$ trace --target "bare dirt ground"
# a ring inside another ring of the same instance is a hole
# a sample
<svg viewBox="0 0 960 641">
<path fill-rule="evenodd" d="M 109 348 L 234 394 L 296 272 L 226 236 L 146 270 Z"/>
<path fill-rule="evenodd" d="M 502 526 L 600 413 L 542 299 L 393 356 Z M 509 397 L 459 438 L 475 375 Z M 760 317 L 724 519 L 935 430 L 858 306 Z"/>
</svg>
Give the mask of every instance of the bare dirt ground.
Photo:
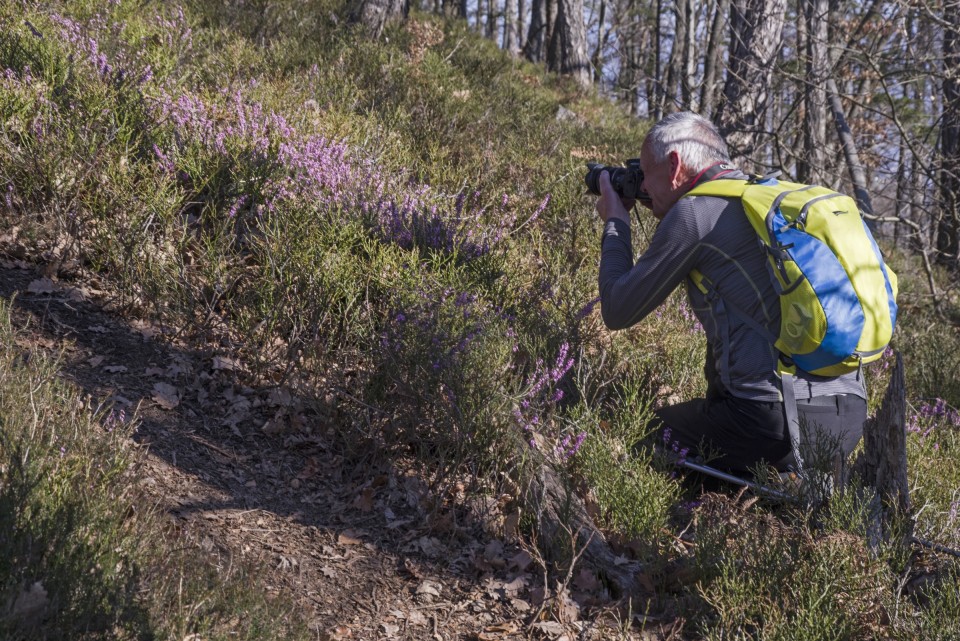
<svg viewBox="0 0 960 641">
<path fill-rule="evenodd" d="M 297 601 L 320 639 L 413 639 L 610 638 L 614 633 L 587 614 L 585 594 L 596 588 L 587 576 L 569 586 L 581 595 L 550 614 L 537 615 L 544 595 L 542 574 L 529 555 L 480 510 L 445 512 L 430 509 L 426 483 L 379 456 L 359 456 L 332 437 L 338 398 L 330 398 L 326 412 L 303 405 L 284 388 L 252 389 L 239 382 L 242 365 L 217 355 L 186 350 L 160 328 L 132 322 L 109 310 L 95 280 L 67 283 L 48 280 L 30 263 L 0 260 L 0 295 L 13 302 L 13 319 L 30 341 L 53 353 L 62 353 L 62 373 L 98 402 L 107 401 L 140 418 L 133 438 L 149 448 L 140 480 L 163 512 L 203 547 L 256 563 L 269 590 Z M 647 639 L 672 637 L 666 626 L 633 633 Z"/>
</svg>

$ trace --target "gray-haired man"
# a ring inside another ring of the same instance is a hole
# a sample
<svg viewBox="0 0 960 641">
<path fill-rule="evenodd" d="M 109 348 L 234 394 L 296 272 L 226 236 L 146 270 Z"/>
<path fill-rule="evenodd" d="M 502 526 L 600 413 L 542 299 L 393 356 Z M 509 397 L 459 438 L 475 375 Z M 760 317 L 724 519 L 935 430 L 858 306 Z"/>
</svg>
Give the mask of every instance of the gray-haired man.
<svg viewBox="0 0 960 641">
<path fill-rule="evenodd" d="M 634 263 L 628 210 L 634 203 L 621 201 L 604 172 L 599 180 L 601 194 L 595 206 L 604 223 L 599 281 L 603 320 L 611 330 L 633 326 L 660 305 L 681 282 L 685 283 L 691 305 L 707 336 L 706 397 L 662 408 L 656 413 L 665 435 L 678 446 L 697 454 L 720 453 L 714 465 L 741 472 L 764 460 L 784 471 L 793 460 L 778 372 L 778 353 L 768 340 L 735 315 L 727 313 L 728 306 L 748 315 L 775 336 L 780 326 L 779 300 L 767 273 L 766 259 L 738 198 L 684 195 L 703 181 L 749 178 L 731 164 L 725 141 L 711 122 L 687 111 L 670 115 L 654 125 L 641 146 L 640 165 L 645 176 L 641 188 L 651 197 L 648 205 L 659 224 L 646 251 Z M 797 370 L 794 387 L 801 423 L 814 427 L 846 456 L 860 439 L 866 415 L 866 396 L 862 380 L 856 372 L 832 378 L 819 377 Z M 718 296 L 707 298 L 687 276 L 694 268 L 712 282 Z"/>
</svg>

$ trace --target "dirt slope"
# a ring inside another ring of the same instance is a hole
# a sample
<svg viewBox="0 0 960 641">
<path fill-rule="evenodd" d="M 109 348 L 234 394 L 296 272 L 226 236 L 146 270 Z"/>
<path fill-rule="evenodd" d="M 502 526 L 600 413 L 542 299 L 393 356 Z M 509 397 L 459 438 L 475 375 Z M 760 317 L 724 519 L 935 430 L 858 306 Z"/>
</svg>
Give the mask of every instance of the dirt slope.
<svg viewBox="0 0 960 641">
<path fill-rule="evenodd" d="M 431 511 L 425 484 L 416 475 L 400 470 L 381 457 L 346 454 L 328 426 L 337 419 L 338 398 L 332 395 L 326 408 L 307 407 L 284 388 L 255 389 L 239 384 L 241 365 L 222 357 L 181 348 L 161 328 L 130 322 L 111 311 L 95 282 L 52 282 L 27 263 L 0 261 L 0 296 L 14 300 L 14 318 L 29 340 L 51 352 L 63 354 L 62 373 L 97 401 L 108 400 L 129 413 L 139 406 L 140 423 L 133 438 L 150 447 L 141 478 L 151 496 L 180 529 L 213 555 L 252 560 L 261 568 L 270 590 L 295 598 L 322 639 L 407 639 L 610 638 L 597 629 L 598 621 L 571 601 L 556 615 L 534 617 L 544 592 L 537 567 L 516 543 L 498 537 L 497 525 L 481 507 L 454 512 Z"/>
</svg>

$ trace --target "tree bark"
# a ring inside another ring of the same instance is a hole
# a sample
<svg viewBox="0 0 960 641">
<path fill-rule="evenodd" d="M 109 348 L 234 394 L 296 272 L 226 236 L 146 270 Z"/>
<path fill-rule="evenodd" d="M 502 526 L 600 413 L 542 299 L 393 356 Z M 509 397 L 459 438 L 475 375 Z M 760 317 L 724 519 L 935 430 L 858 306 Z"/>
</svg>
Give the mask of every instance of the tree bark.
<svg viewBox="0 0 960 641">
<path fill-rule="evenodd" d="M 733 0 L 731 7 L 731 31 L 728 70 L 722 101 L 718 110 L 718 118 L 721 131 L 725 136 L 735 160 L 741 162 L 752 156 L 759 146 L 761 133 L 765 124 L 771 74 L 780 46 L 786 4 L 786 0 Z"/>
<path fill-rule="evenodd" d="M 725 20 L 729 5 L 729 0 L 716 0 L 714 6 L 709 41 L 705 54 L 703 83 L 701 87 L 700 104 L 699 110 L 702 115 L 710 120 L 714 119 L 714 108 L 718 99 L 717 94 L 718 88 L 717 77 L 722 61 L 721 43 L 723 36 Z"/>
<path fill-rule="evenodd" d="M 485 33 L 487 38 L 496 42 L 496 30 L 498 10 L 498 5 L 497 0 L 486 0 L 487 11 L 486 14 Z"/>
<path fill-rule="evenodd" d="M 350 21 L 364 25 L 369 35 L 374 38 L 379 38 L 385 28 L 390 22 L 406 20 L 410 7 L 409 0 L 361 0 L 354 5 L 350 15 Z"/>
<path fill-rule="evenodd" d="M 533 62 L 543 62 L 546 57 L 546 46 L 549 27 L 547 5 L 550 0 L 532 0 L 530 23 L 524 49 L 524 57 Z"/>
<path fill-rule="evenodd" d="M 943 12 L 944 31 L 943 44 L 942 118 L 940 132 L 941 161 L 940 166 L 940 202 L 936 244 L 938 252 L 938 262 L 960 270 L 960 0 L 945 0 Z"/>
<path fill-rule="evenodd" d="M 827 0 L 801 0 L 805 38 L 805 80 L 803 96 L 804 116 L 803 139 L 803 152 L 798 160 L 797 175 L 800 182 L 815 183 L 823 183 L 827 154 L 826 102 L 825 79 L 829 66 L 828 45 L 829 4 Z"/>
<path fill-rule="evenodd" d="M 912 537 L 912 528 L 908 516 L 911 509 L 907 471 L 906 442 L 906 398 L 902 356 L 897 352 L 894 368 L 880 408 L 875 417 L 867 421 L 864 430 L 864 447 L 854 466 L 854 473 L 858 475 L 865 485 L 875 488 L 878 501 L 875 507 L 875 520 L 871 543 L 875 546 L 881 540 L 889 540 L 894 531 L 898 531 L 905 541 Z"/>
<path fill-rule="evenodd" d="M 652 113 L 654 121 L 658 121 L 663 117 L 665 92 L 663 82 L 662 58 L 661 54 L 663 46 L 663 26 L 664 0 L 656 0 L 654 43 L 653 54 L 654 58 L 653 101 Z"/>
<path fill-rule="evenodd" d="M 678 105 L 682 103 L 680 87 L 683 83 L 682 58 L 683 42 L 681 29 L 685 21 L 683 14 L 685 7 L 685 0 L 674 0 L 672 12 L 673 24 L 670 53 L 667 64 L 666 81 L 664 86 L 663 109 L 665 113 L 671 113 L 677 111 Z"/>
<path fill-rule="evenodd" d="M 525 39 L 526 35 L 525 26 L 526 4 L 525 0 L 518 0 L 518 6 L 516 26 L 518 39 L 517 48 L 518 53 L 522 51 L 525 45 Z"/>
<path fill-rule="evenodd" d="M 555 24 L 548 48 L 547 67 L 552 71 L 572 77 L 579 86 L 586 88 L 591 85 L 591 74 L 589 60 L 586 51 L 586 36 L 583 12 L 583 0 L 557 0 L 557 10 Z"/>
<path fill-rule="evenodd" d="M 871 197 L 867 187 L 867 179 L 860 160 L 855 140 L 846 120 L 842 106 L 836 81 L 832 77 L 827 79 L 826 84 L 830 104 L 836 128 L 841 144 L 853 187 L 856 202 L 860 211 L 868 216 L 874 216 L 874 210 Z M 872 232 L 876 232 L 876 223 L 868 217 L 865 222 Z"/>
<path fill-rule="evenodd" d="M 518 0 L 505 0 L 505 9 L 503 23 L 504 27 L 503 34 L 503 43 L 502 48 L 506 51 L 512 54 L 517 54 L 519 50 L 518 8 Z"/>
<path fill-rule="evenodd" d="M 698 56 L 695 40 L 695 33 L 697 25 L 697 12 L 694 0 L 680 0 L 684 6 L 683 19 L 682 75 L 680 79 L 680 85 L 683 110 L 696 110 L 693 100 Z M 681 26 L 678 25 L 678 33 Z"/>
<path fill-rule="evenodd" d="M 643 582 L 645 567 L 637 562 L 626 561 L 615 553 L 589 514 L 582 500 L 567 489 L 558 474 L 545 464 L 533 485 L 530 503 L 536 513 L 538 524 L 538 534 L 546 547 L 560 554 L 570 554 L 569 539 L 573 539 L 574 547 L 582 551 L 581 560 L 598 572 L 613 588 L 618 597 L 637 596 L 649 593 Z"/>
<path fill-rule="evenodd" d="M 602 80 L 603 54 L 604 47 L 606 46 L 609 31 L 605 30 L 606 12 L 607 5 L 606 0 L 600 0 L 599 13 L 597 25 L 597 40 L 595 49 L 591 59 L 591 64 L 594 78 L 594 82 L 598 83 Z M 626 54 L 622 52 L 621 57 L 621 65 L 625 63 Z"/>
</svg>

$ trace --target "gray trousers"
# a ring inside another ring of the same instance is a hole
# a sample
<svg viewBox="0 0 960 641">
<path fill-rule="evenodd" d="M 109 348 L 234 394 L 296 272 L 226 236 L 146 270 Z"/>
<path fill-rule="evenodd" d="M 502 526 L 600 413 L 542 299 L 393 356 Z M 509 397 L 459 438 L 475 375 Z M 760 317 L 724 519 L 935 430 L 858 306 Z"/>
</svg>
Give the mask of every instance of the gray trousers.
<svg viewBox="0 0 960 641">
<path fill-rule="evenodd" d="M 662 444 L 675 452 L 685 451 L 690 456 L 698 456 L 709 465 L 742 474 L 762 461 L 784 472 L 793 461 L 789 435 L 782 403 L 747 400 L 721 393 L 714 393 L 710 398 L 693 400 L 661 408 L 655 412 Z M 867 413 L 866 401 L 856 395 L 846 394 L 797 401 L 801 430 L 801 454 L 807 467 L 816 467 L 819 462 L 830 463 L 837 454 L 848 456 L 860 440 Z"/>
</svg>

